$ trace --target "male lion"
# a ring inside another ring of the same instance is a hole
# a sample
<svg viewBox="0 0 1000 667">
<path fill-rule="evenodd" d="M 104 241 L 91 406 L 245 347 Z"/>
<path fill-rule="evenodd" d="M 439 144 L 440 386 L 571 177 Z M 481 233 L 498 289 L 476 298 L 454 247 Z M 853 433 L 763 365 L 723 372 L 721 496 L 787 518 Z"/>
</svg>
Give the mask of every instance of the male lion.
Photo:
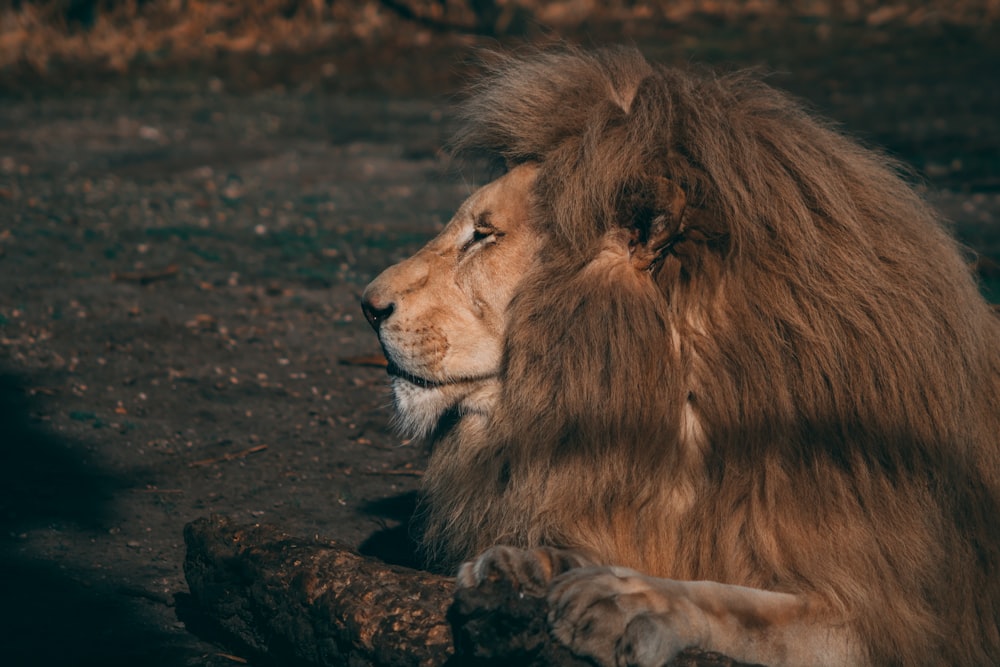
<svg viewBox="0 0 1000 667">
<path fill-rule="evenodd" d="M 742 661 L 780 665 L 1000 665 L 1000 321 L 980 295 L 955 243 L 890 162 L 814 119 L 786 96 L 744 75 L 717 76 L 653 66 L 632 49 L 583 54 L 572 50 L 502 58 L 468 103 L 457 147 L 491 152 L 507 161 L 508 173 L 470 196 L 444 231 L 414 256 L 386 270 L 365 291 L 362 305 L 386 352 L 401 428 L 428 438 L 434 447 L 425 477 L 425 546 L 441 563 L 479 557 L 461 567 L 460 586 L 503 575 L 521 586 L 548 591 L 552 633 L 574 651 L 604 665 L 661 665 L 687 646 L 719 651 Z"/>
</svg>

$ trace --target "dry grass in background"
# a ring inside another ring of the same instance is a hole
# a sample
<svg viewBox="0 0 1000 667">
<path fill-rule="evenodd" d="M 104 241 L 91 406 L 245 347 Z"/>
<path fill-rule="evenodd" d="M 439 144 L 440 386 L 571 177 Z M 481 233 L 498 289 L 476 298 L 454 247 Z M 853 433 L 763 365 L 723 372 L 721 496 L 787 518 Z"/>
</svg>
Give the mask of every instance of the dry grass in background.
<svg viewBox="0 0 1000 667">
<path fill-rule="evenodd" d="M 554 3 L 535 0 L 93 0 L 0 0 L 0 69 L 18 68 L 43 74 L 54 64 L 122 73 L 135 64 L 171 64 L 196 62 L 233 54 L 303 53 L 341 48 L 347 44 L 376 44 L 384 38 L 413 42 L 428 41 L 434 31 L 498 35 L 527 29 L 567 31 L 584 24 L 647 22 L 679 23 L 694 17 L 728 20 L 816 18 L 855 23 L 921 25 L 932 23 L 986 25 L 1000 19 L 1000 0 L 792 0 L 662 0 L 647 3 L 624 0 L 562 0 Z"/>
<path fill-rule="evenodd" d="M 23 3 L 18 7 L 9 1 L 0 11 L 0 67 L 23 65 L 43 73 L 52 63 L 76 63 L 123 72 L 139 58 L 185 62 L 204 58 L 221 53 L 265 52 L 275 46 L 292 51 L 305 51 L 342 37 L 347 25 L 362 35 L 367 28 L 365 22 L 372 13 L 338 3 L 328 7 L 322 0 L 242 2 L 238 0 L 127 0 L 99 6 L 85 24 L 67 18 L 80 3 L 69 0 L 52 0 L 47 2 Z"/>
</svg>

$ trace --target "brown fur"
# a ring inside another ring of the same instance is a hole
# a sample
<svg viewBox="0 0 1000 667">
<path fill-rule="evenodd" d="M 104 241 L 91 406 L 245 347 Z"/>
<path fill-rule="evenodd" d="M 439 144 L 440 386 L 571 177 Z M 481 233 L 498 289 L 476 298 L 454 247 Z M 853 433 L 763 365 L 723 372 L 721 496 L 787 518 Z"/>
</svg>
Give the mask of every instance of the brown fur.
<svg viewBox="0 0 1000 667">
<path fill-rule="evenodd" d="M 564 51 L 498 60 L 468 103 L 457 148 L 491 151 L 511 164 L 537 163 L 532 226 L 545 240 L 540 259 L 520 285 L 507 311 L 499 399 L 485 426 L 458 419 L 440 427 L 426 480 L 426 543 L 434 556 L 451 563 L 496 544 L 582 548 L 601 563 L 627 566 L 658 577 L 714 581 L 818 597 L 858 635 L 873 664 L 1000 664 L 1000 327 L 935 214 L 897 174 L 897 166 L 813 118 L 788 97 L 742 74 L 723 76 L 651 66 L 633 49 L 586 53 Z M 629 241 L 620 231 L 649 225 L 642 190 L 660 176 L 681 186 L 688 201 L 668 253 L 652 273 L 635 271 L 628 263 Z"/>
</svg>

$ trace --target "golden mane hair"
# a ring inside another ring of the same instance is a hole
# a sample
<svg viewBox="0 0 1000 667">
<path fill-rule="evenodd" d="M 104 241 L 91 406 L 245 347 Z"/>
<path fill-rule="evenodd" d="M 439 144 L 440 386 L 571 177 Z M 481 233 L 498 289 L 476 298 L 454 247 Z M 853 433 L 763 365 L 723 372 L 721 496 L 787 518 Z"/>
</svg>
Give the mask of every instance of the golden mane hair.
<svg viewBox="0 0 1000 667">
<path fill-rule="evenodd" d="M 498 155 L 510 164 L 537 163 L 533 226 L 546 240 L 539 267 L 524 278 L 508 310 L 501 393 L 488 427 L 465 426 L 459 415 L 437 432 L 424 490 L 425 545 L 440 562 L 457 562 L 494 545 L 580 547 L 603 563 L 628 566 L 657 576 L 817 594 L 849 620 L 875 664 L 1000 664 L 1000 321 L 979 293 L 958 246 L 890 159 L 843 136 L 787 96 L 745 74 L 722 75 L 652 66 L 634 49 L 614 49 L 585 54 L 573 50 L 495 57 L 491 71 L 467 101 L 456 147 Z M 650 277 L 626 271 L 600 254 L 617 232 L 650 224 L 644 188 L 665 177 L 683 189 L 687 205 L 664 258 Z"/>
</svg>

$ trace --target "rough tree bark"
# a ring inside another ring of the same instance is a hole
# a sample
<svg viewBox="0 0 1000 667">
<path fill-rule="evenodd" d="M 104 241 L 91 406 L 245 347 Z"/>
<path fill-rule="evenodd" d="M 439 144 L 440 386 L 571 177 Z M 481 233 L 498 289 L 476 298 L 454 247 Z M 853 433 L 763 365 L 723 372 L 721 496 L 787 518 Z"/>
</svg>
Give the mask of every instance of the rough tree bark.
<svg viewBox="0 0 1000 667">
<path fill-rule="evenodd" d="M 237 644 L 275 664 L 320 667 L 372 665 L 376 667 L 522 665 L 526 666 L 585 667 L 593 663 L 576 657 L 549 637 L 545 599 L 520 595 L 504 582 L 491 582 L 481 587 L 455 592 L 453 579 L 367 559 L 330 540 L 294 538 L 271 526 L 236 525 L 223 516 L 196 520 L 184 528 L 187 553 L 184 568 L 191 593 L 201 612 Z M 671 664 L 686 667 L 737 667 L 735 662 L 716 654 L 689 651 Z"/>
</svg>

